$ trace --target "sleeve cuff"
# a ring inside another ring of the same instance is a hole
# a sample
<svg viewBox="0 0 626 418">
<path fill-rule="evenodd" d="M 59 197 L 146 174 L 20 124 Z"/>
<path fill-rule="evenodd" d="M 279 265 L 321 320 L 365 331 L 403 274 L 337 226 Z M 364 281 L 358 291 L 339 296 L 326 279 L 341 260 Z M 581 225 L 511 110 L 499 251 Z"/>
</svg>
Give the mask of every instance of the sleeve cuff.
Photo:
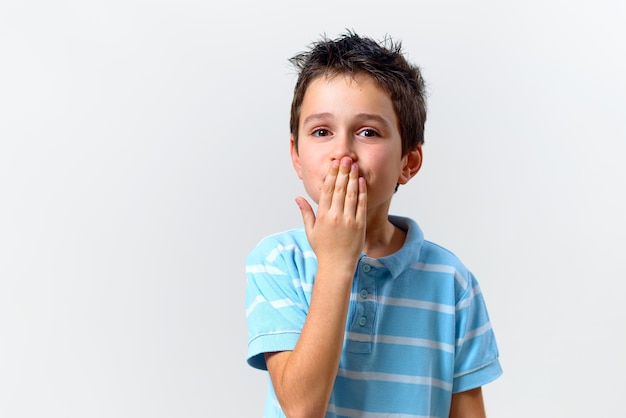
<svg viewBox="0 0 626 418">
<path fill-rule="evenodd" d="M 260 335 L 248 342 L 248 354 L 247 363 L 252 367 L 263 370 L 267 370 L 264 354 L 269 352 L 290 351 L 294 349 L 300 335 L 300 332 L 285 332 L 281 333 Z"/>
<path fill-rule="evenodd" d="M 495 360 L 480 368 L 455 376 L 453 386 L 453 393 L 463 392 L 469 390 L 482 386 L 498 378 L 503 372 L 498 359 Z"/>
</svg>

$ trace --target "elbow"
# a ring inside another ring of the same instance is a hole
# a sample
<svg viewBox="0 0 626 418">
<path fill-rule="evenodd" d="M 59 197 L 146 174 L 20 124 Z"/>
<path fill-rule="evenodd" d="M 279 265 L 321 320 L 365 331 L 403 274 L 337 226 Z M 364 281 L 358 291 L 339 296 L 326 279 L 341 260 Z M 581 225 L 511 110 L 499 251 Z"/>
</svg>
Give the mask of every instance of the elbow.
<svg viewBox="0 0 626 418">
<path fill-rule="evenodd" d="M 284 403 L 280 402 L 282 410 L 288 418 L 324 418 L 325 416 L 328 404 L 313 400 L 305 400 L 303 401 Z"/>
<path fill-rule="evenodd" d="M 323 409 L 317 408 L 303 408 L 298 406 L 288 409 L 283 408 L 284 413 L 287 418 L 323 418 L 326 414 L 326 410 L 322 408 Z"/>
</svg>

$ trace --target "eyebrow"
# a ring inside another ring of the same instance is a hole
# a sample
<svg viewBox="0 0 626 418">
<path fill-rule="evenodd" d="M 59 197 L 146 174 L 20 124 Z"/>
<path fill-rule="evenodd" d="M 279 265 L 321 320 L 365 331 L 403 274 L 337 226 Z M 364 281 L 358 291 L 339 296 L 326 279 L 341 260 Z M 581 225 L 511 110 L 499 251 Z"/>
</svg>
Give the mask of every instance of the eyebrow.
<svg viewBox="0 0 626 418">
<path fill-rule="evenodd" d="M 392 125 L 390 121 L 386 118 L 378 114 L 373 114 L 363 113 L 356 115 L 356 117 L 359 121 L 367 122 L 365 121 L 374 121 L 382 124 L 388 127 Z"/>
<path fill-rule="evenodd" d="M 303 120 L 302 124 L 305 125 L 310 123 L 314 123 L 325 119 L 331 118 L 333 117 L 331 113 L 317 113 L 319 114 L 314 114 L 310 115 Z"/>
<path fill-rule="evenodd" d="M 391 122 L 386 118 L 378 114 L 360 113 L 355 116 L 355 120 L 356 119 L 361 122 L 374 121 L 382 124 L 386 126 L 391 126 Z M 334 118 L 333 114 L 327 112 L 308 115 L 303 121 L 303 125 L 306 125 L 310 123 L 314 123 L 320 121 L 331 118 Z"/>
</svg>

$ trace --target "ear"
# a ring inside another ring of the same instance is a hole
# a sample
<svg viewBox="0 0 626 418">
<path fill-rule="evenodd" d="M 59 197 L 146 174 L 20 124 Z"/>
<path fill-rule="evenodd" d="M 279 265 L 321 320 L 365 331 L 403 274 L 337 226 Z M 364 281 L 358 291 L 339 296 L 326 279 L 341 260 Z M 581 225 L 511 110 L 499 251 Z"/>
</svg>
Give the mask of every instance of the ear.
<svg viewBox="0 0 626 418">
<path fill-rule="evenodd" d="M 294 136 L 290 134 L 290 152 L 293 166 L 299 178 L 302 179 L 302 171 L 299 157 L 297 148 L 295 142 Z"/>
<path fill-rule="evenodd" d="M 398 184 L 405 184 L 420 170 L 422 163 L 422 149 L 420 144 L 412 150 L 403 158 L 404 162 L 401 173 L 398 180 Z"/>
</svg>

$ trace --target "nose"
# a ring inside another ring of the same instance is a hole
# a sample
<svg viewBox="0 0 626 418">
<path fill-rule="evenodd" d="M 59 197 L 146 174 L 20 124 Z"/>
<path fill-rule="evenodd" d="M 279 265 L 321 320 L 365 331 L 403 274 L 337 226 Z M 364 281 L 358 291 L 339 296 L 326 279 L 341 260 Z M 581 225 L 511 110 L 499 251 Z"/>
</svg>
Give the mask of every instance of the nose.
<svg viewBox="0 0 626 418">
<path fill-rule="evenodd" d="M 353 162 L 357 162 L 357 156 L 354 148 L 354 144 L 350 134 L 346 133 L 336 133 L 333 142 L 333 147 L 331 153 L 331 160 L 340 160 L 346 156 L 351 158 Z"/>
</svg>

